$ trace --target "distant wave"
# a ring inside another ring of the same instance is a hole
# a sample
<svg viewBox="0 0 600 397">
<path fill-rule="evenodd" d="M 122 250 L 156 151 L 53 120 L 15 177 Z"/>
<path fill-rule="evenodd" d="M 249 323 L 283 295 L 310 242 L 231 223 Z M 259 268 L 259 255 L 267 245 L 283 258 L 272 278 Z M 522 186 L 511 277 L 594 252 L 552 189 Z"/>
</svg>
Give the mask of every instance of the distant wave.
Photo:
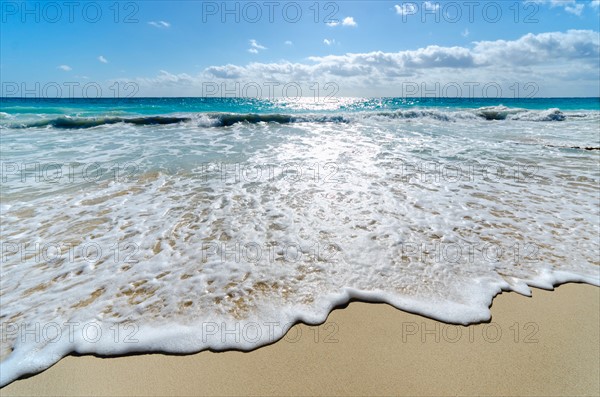
<svg viewBox="0 0 600 397">
<path fill-rule="evenodd" d="M 572 146 L 564 146 L 552 145 L 548 144 L 544 146 L 555 148 L 572 149 L 574 149 L 590 151 L 600 150 L 600 147 L 592 147 Z"/>
<path fill-rule="evenodd" d="M 485 118 L 487 120 L 513 120 L 536 121 L 564 121 L 567 117 L 558 108 L 554 108 L 546 110 L 539 110 L 533 111 L 520 108 L 511 108 L 504 106 L 495 106 L 493 107 L 486 107 L 477 109 L 475 113 L 477 116 Z"/>
<path fill-rule="evenodd" d="M 237 123 L 247 123 L 254 124 L 262 122 L 274 122 L 279 124 L 283 124 L 303 122 L 346 123 L 351 122 L 350 118 L 340 115 L 305 115 L 269 114 L 243 114 L 221 113 L 216 113 L 214 114 L 207 114 L 209 122 L 212 126 L 220 126 L 224 127 L 233 125 Z"/>
<path fill-rule="evenodd" d="M 542 110 L 531 110 L 519 108 L 511 108 L 502 105 L 491 107 L 485 107 L 476 109 L 462 110 L 414 109 L 410 109 L 390 111 L 349 113 L 333 115 L 310 114 L 304 115 L 278 114 L 244 114 L 222 113 L 203 114 L 205 122 L 213 126 L 230 126 L 234 124 L 244 122 L 253 124 L 263 122 L 274 122 L 282 124 L 304 122 L 350 123 L 375 117 L 393 119 L 416 119 L 427 118 L 442 121 L 455 122 L 469 119 L 494 121 L 498 120 L 533 121 L 546 122 L 563 121 L 571 117 L 576 118 L 587 118 L 595 114 L 593 112 L 577 113 L 567 115 L 557 108 Z"/>
<path fill-rule="evenodd" d="M 120 123 L 124 123 L 136 125 L 161 125 L 174 124 L 191 120 L 191 118 L 185 117 L 150 116 L 152 117 L 139 117 L 135 118 L 113 117 L 81 118 L 62 117 L 18 124 L 13 124 L 11 128 L 31 128 L 52 127 L 60 129 L 82 129 L 100 126 Z"/>
<path fill-rule="evenodd" d="M 165 125 L 186 122 L 192 122 L 199 126 L 214 127 L 227 127 L 240 123 L 256 124 L 261 123 L 274 123 L 283 124 L 308 122 L 317 123 L 350 123 L 373 118 L 397 119 L 401 120 L 418 119 L 426 118 L 440 121 L 457 122 L 464 120 L 511 121 L 558 122 L 571 118 L 576 119 L 585 119 L 591 116 L 598 117 L 596 113 L 591 112 L 575 113 L 566 115 L 558 108 L 543 110 L 531 110 L 519 108 L 512 108 L 500 105 L 475 109 L 452 110 L 424 109 L 410 109 L 390 111 L 346 113 L 340 114 L 260 114 L 248 113 L 244 114 L 232 113 L 198 113 L 185 116 L 105 117 L 71 117 L 65 116 L 54 118 L 16 123 L 9 114 L 2 114 L 2 119 L 11 119 L 12 123 L 4 126 L 11 128 L 34 128 L 51 127 L 61 129 L 83 129 L 120 123 L 132 124 L 141 126 L 150 125 Z"/>
</svg>

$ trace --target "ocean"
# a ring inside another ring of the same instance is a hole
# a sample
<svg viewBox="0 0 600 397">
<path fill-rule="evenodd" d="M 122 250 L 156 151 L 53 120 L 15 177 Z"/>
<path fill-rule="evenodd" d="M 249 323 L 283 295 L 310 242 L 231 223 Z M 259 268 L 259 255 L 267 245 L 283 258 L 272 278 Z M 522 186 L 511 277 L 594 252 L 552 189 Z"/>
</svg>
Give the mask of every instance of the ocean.
<svg viewBox="0 0 600 397">
<path fill-rule="evenodd" d="M 136 352 L 191 353 L 206 349 L 252 349 L 279 340 L 295 322 L 322 323 L 331 311 L 352 299 L 388 303 L 401 309 L 458 325 L 489 320 L 492 297 L 505 290 L 530 296 L 532 287 L 550 289 L 563 282 L 582 282 L 600 286 L 600 98 L 483 99 L 421 98 L 242 99 L 238 98 L 0 99 L 1 168 L 0 386 L 25 374 L 39 372 L 71 352 L 115 355 Z"/>
</svg>

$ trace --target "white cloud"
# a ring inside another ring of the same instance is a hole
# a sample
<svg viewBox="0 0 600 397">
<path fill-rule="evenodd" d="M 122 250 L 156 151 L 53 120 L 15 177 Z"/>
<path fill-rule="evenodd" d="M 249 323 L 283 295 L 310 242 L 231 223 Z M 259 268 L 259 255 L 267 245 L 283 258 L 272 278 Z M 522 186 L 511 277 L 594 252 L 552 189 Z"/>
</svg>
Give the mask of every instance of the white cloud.
<svg viewBox="0 0 600 397">
<path fill-rule="evenodd" d="M 551 8 L 552 7 L 565 6 L 563 5 L 575 4 L 577 0 L 524 0 L 525 3 L 532 3 L 545 4 L 549 4 Z"/>
<path fill-rule="evenodd" d="M 266 50 L 267 48 L 261 45 L 254 39 L 249 39 L 250 47 L 248 50 L 248 52 L 255 54 L 256 54 L 260 51 L 258 50 Z"/>
<path fill-rule="evenodd" d="M 63 70 L 64 71 L 70 71 L 73 69 L 70 66 L 66 65 L 61 65 L 56 68 Z"/>
<path fill-rule="evenodd" d="M 439 3 L 434 3 L 429 1 L 425 1 L 423 4 L 424 9 L 433 11 L 437 11 L 439 8 L 440 7 Z"/>
<path fill-rule="evenodd" d="M 562 6 L 572 4 L 574 4 L 578 1 L 576 0 L 550 0 L 551 5 L 554 6 Z"/>
<path fill-rule="evenodd" d="M 581 17 L 582 12 L 585 7 L 585 3 L 578 3 L 577 0 L 525 0 L 526 3 L 546 4 L 550 6 L 550 8 L 561 7 L 565 10 L 564 11 Z M 594 7 L 593 3 L 599 1 L 593 0 L 590 4 L 591 7 Z"/>
<path fill-rule="evenodd" d="M 565 7 L 565 11 L 573 14 L 579 16 L 581 15 L 584 8 L 584 4 L 576 4 L 573 6 L 567 6 Z"/>
<path fill-rule="evenodd" d="M 104 56 L 100 55 L 98 58 L 98 60 L 102 63 L 106 63 L 104 64 L 108 63 L 108 61 Z"/>
<path fill-rule="evenodd" d="M 249 40 L 251 47 L 263 50 L 267 48 L 259 44 L 258 43 L 256 40 L 252 39 L 250 40 Z"/>
<path fill-rule="evenodd" d="M 464 37 L 468 37 L 470 34 L 470 32 L 468 28 L 467 28 L 460 34 Z"/>
<path fill-rule="evenodd" d="M 168 22 L 164 21 L 149 21 L 148 24 L 157 28 L 168 28 L 172 25 Z"/>
<path fill-rule="evenodd" d="M 588 62 L 593 61 L 597 63 L 600 48 L 598 32 L 587 30 L 570 30 L 566 32 L 555 32 L 536 34 L 529 33 L 514 41 L 506 41 L 502 40 L 477 42 L 474 51 L 484 57 L 490 62 L 515 65 L 535 65 L 549 62 L 553 65 L 559 64 L 561 60 Z"/>
<path fill-rule="evenodd" d="M 589 4 L 590 7 L 592 8 L 599 9 L 600 7 L 600 0 L 592 0 Z"/>
<path fill-rule="evenodd" d="M 396 13 L 403 16 L 408 15 L 414 14 L 417 10 L 417 7 L 415 3 L 404 3 L 401 5 L 396 5 L 394 6 Z"/>
<path fill-rule="evenodd" d="M 336 43 L 335 39 L 324 39 L 323 42 L 325 45 L 330 46 Z"/>
<path fill-rule="evenodd" d="M 343 26 L 356 27 L 357 25 L 357 23 L 355 22 L 353 17 L 347 17 L 343 19 L 342 24 Z"/>
<path fill-rule="evenodd" d="M 229 64 L 222 66 L 212 66 L 206 69 L 207 74 L 213 77 L 224 79 L 236 79 L 241 77 L 244 73 L 246 69 L 243 67 L 231 64 Z"/>
<path fill-rule="evenodd" d="M 293 42 L 289 40 L 285 41 L 284 44 L 288 46 L 292 46 L 293 44 Z"/>
<path fill-rule="evenodd" d="M 404 16 L 408 15 L 412 15 L 416 13 L 418 9 L 417 3 L 413 2 L 406 2 L 401 5 L 395 5 L 394 8 L 397 14 Z M 429 11 L 438 11 L 441 5 L 437 2 L 426 1 L 422 3 L 423 9 Z"/>
<path fill-rule="evenodd" d="M 149 85 L 170 86 L 186 85 L 195 83 L 193 77 L 185 73 L 177 74 L 173 74 L 169 72 L 164 70 L 160 70 L 159 75 L 153 78 L 147 78 L 137 79 L 141 83 Z"/>
<path fill-rule="evenodd" d="M 527 34 L 515 40 L 478 41 L 468 46 L 441 47 L 433 46 L 396 52 L 385 52 L 379 51 L 308 57 L 307 61 L 294 63 L 285 60 L 272 63 L 261 63 L 253 62 L 243 66 L 230 64 L 205 68 L 199 75 L 175 74 L 164 71 L 154 79 L 138 79 L 140 85 L 152 89 L 167 88 L 177 86 L 179 91 L 173 89 L 174 95 L 181 95 L 181 89 L 188 95 L 198 94 L 203 82 L 223 82 L 230 84 L 237 82 L 279 82 L 283 84 L 291 82 L 321 82 L 335 82 L 340 88 L 340 95 L 353 96 L 401 96 L 400 88 L 406 82 L 438 82 L 442 84 L 472 82 L 480 83 L 480 87 L 491 82 L 500 84 L 509 96 L 514 94 L 509 87 L 518 81 L 521 87 L 528 82 L 533 82 L 540 87 L 540 96 L 566 96 L 597 95 L 599 80 L 597 71 L 599 67 L 600 41 L 598 32 L 589 30 L 570 30 L 566 32 L 553 32 L 537 34 Z M 333 45 L 333 40 L 325 39 L 324 44 Z"/>
<path fill-rule="evenodd" d="M 351 27 L 355 27 L 358 25 L 357 24 L 353 17 L 348 16 L 344 18 L 341 22 L 337 20 L 333 20 L 325 24 L 330 27 L 335 27 L 340 25 L 345 26 Z"/>
</svg>

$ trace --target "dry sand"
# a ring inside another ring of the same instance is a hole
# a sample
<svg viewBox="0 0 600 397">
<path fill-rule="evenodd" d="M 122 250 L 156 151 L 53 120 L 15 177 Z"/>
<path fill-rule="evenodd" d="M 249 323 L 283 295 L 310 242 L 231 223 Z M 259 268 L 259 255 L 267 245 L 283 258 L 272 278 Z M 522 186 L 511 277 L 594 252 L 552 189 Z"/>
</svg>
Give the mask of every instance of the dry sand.
<svg viewBox="0 0 600 397">
<path fill-rule="evenodd" d="M 1 396 L 18 395 L 384 395 L 600 395 L 600 288 L 579 284 L 566 284 L 552 292 L 535 289 L 531 299 L 514 293 L 504 293 L 494 299 L 492 310 L 492 322 L 468 327 L 452 326 L 398 310 L 386 304 L 351 303 L 348 307 L 332 312 L 325 324 L 314 327 L 300 325 L 294 326 L 283 340 L 251 352 L 202 353 L 186 356 L 152 354 L 115 358 L 67 357 L 43 373 L 14 382 L 0 391 Z"/>
</svg>

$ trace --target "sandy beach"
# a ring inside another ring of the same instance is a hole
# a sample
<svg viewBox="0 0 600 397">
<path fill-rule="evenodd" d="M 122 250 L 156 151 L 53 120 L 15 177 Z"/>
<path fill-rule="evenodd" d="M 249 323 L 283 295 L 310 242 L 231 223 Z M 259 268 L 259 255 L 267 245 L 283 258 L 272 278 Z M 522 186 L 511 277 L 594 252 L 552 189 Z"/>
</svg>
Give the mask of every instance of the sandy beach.
<svg viewBox="0 0 600 397">
<path fill-rule="evenodd" d="M 187 356 L 152 354 L 113 358 L 101 358 L 89 356 L 66 357 L 45 372 L 12 383 L 0 391 L 3 396 L 48 395 L 385 395 L 600 395 L 599 334 L 600 288 L 582 284 L 565 284 L 552 291 L 534 289 L 532 299 L 513 293 L 503 293 L 493 300 L 491 322 L 467 327 L 449 325 L 398 310 L 388 305 L 353 302 L 346 307 L 333 311 L 325 323 L 319 326 L 296 325 L 278 342 L 251 352 L 204 352 Z"/>
<path fill-rule="evenodd" d="M 600 25 L 600 0 L 457 1 L 108 1 L 62 2 L 0 1 L 0 396 L 600 396 Z"/>
</svg>

